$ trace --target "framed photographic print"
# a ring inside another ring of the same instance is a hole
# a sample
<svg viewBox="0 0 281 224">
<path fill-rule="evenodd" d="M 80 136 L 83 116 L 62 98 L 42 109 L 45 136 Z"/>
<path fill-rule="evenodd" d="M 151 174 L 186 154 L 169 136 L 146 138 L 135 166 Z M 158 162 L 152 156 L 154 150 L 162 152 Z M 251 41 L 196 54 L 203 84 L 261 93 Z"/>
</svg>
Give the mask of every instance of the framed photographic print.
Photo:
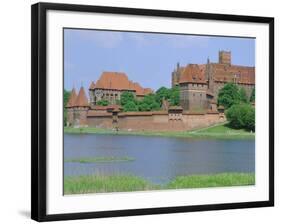
<svg viewBox="0 0 281 224">
<path fill-rule="evenodd" d="M 32 5 L 32 219 L 44 221 L 123 216 L 273 206 L 274 200 L 274 18 L 143 9 L 44 3 Z"/>
</svg>

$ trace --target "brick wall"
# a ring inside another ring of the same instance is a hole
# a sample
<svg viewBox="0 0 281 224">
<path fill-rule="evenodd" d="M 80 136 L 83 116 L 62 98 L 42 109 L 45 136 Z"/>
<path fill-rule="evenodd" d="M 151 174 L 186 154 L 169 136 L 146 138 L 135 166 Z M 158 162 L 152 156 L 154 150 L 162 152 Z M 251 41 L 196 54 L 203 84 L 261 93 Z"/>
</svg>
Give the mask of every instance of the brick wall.
<svg viewBox="0 0 281 224">
<path fill-rule="evenodd" d="M 221 117 L 218 113 L 206 114 L 193 114 L 187 113 L 181 114 L 181 119 L 176 120 L 174 119 L 169 119 L 169 114 L 166 112 L 126 112 L 118 114 L 118 123 L 117 125 L 113 123 L 113 116 L 108 114 L 109 115 L 104 115 L 88 116 L 87 119 L 88 126 L 104 128 L 112 129 L 117 126 L 120 130 L 143 131 L 170 131 L 191 130 L 193 129 L 207 127 L 211 125 L 225 121 L 225 118 L 221 118 Z"/>
</svg>

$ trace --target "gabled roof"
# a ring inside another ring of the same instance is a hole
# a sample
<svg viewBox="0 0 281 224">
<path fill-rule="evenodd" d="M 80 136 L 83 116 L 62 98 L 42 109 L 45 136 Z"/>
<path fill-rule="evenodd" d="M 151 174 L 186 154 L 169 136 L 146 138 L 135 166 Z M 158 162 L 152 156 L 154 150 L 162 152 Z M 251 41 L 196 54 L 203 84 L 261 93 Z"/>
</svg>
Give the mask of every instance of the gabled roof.
<svg viewBox="0 0 281 224">
<path fill-rule="evenodd" d="M 234 82 L 244 84 L 255 84 L 255 67 L 244 66 L 234 65 L 228 65 L 216 63 L 212 63 L 211 65 L 211 69 L 213 72 L 214 79 L 215 81 L 226 82 Z"/>
<path fill-rule="evenodd" d="M 190 64 L 186 66 L 180 76 L 179 83 L 197 83 L 206 84 L 205 71 L 205 66 L 203 65 L 194 64 Z"/>
<path fill-rule="evenodd" d="M 147 94 L 152 93 L 152 90 L 149 88 L 143 88 L 139 83 L 130 81 L 125 73 L 119 72 L 103 72 L 99 79 L 97 81 L 95 85 L 92 83 L 90 87 L 90 89 L 109 89 L 122 91 L 129 90 L 131 91 L 135 91 L 137 96 L 143 96 Z"/>
<path fill-rule="evenodd" d="M 130 82 L 128 79 L 127 75 L 125 73 L 113 72 L 103 72 L 96 84 L 95 88 L 98 89 L 106 89 L 125 90 L 133 90 Z"/>
<path fill-rule="evenodd" d="M 75 105 L 73 106 L 80 107 L 87 107 L 89 106 L 87 97 L 86 96 L 85 92 L 83 87 L 81 87 L 79 91 L 79 93 L 75 102 Z"/>
<path fill-rule="evenodd" d="M 75 88 L 72 89 L 72 90 L 68 101 L 66 107 L 69 108 L 73 107 L 76 101 L 77 96 Z"/>
</svg>

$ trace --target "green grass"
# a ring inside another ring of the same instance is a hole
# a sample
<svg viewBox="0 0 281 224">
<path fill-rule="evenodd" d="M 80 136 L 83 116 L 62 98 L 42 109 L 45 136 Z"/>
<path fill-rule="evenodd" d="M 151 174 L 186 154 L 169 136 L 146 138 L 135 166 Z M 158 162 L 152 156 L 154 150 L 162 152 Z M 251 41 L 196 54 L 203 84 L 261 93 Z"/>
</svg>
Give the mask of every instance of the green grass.
<svg viewBox="0 0 281 224">
<path fill-rule="evenodd" d="M 66 177 L 65 176 L 64 183 L 64 194 L 75 194 L 94 193 L 117 192 L 140 191 L 148 190 L 157 189 L 157 186 L 152 184 L 145 180 L 141 178 L 135 176 L 127 175 L 114 175 L 108 176 L 95 175 L 91 176 Z"/>
<path fill-rule="evenodd" d="M 94 193 L 117 192 L 141 191 L 148 190 L 178 189 L 193 188 L 233 186 L 255 185 L 255 177 L 254 173 L 220 173 L 222 174 L 199 175 L 179 176 L 174 179 L 168 183 L 164 185 L 157 185 L 150 182 L 142 178 L 136 176 L 130 175 L 111 175 L 107 176 L 103 175 L 82 176 L 70 177 L 64 177 L 64 194 L 75 194 Z"/>
<path fill-rule="evenodd" d="M 131 157 L 117 157 L 112 156 L 108 157 L 90 157 L 82 158 L 66 159 L 65 162 L 69 162 L 86 163 L 100 163 L 117 162 L 127 162 L 134 161 L 135 159 Z"/>
<path fill-rule="evenodd" d="M 179 176 L 177 177 L 166 186 L 171 189 L 188 188 L 195 188 L 212 187 L 233 186 L 249 185 L 253 185 L 255 182 L 255 178 L 254 174 L 250 173 L 220 173 L 222 174 L 208 175 L 201 175 Z"/>
<path fill-rule="evenodd" d="M 201 138 L 224 139 L 254 139 L 256 134 L 247 131 L 243 129 L 233 129 L 229 127 L 226 123 L 210 127 L 191 131 L 134 131 L 127 131 L 123 130 L 117 131 L 109 129 L 104 129 L 92 127 L 78 128 L 65 127 L 64 130 L 65 133 L 78 134 L 104 134 L 125 135 L 133 135 L 150 136 L 171 137 L 194 138 Z"/>
</svg>

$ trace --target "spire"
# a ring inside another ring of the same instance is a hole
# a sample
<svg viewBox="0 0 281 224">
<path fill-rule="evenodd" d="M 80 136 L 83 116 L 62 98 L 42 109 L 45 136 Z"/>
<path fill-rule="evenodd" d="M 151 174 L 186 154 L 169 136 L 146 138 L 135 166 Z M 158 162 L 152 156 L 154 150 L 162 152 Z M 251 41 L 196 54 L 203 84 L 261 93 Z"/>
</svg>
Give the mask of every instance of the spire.
<svg viewBox="0 0 281 224">
<path fill-rule="evenodd" d="M 87 107 L 89 106 L 87 97 L 86 96 L 83 86 L 82 86 L 79 91 L 79 93 L 75 102 L 75 106 L 78 107 Z"/>
<path fill-rule="evenodd" d="M 71 108 L 69 107 L 73 107 L 76 101 L 77 96 L 75 88 L 74 89 L 74 86 L 72 90 L 68 101 L 66 107 Z"/>
<path fill-rule="evenodd" d="M 95 83 L 92 81 L 90 85 L 89 89 L 95 89 Z"/>
<path fill-rule="evenodd" d="M 207 59 L 207 64 L 211 63 L 210 62 L 209 55 Z"/>
</svg>

